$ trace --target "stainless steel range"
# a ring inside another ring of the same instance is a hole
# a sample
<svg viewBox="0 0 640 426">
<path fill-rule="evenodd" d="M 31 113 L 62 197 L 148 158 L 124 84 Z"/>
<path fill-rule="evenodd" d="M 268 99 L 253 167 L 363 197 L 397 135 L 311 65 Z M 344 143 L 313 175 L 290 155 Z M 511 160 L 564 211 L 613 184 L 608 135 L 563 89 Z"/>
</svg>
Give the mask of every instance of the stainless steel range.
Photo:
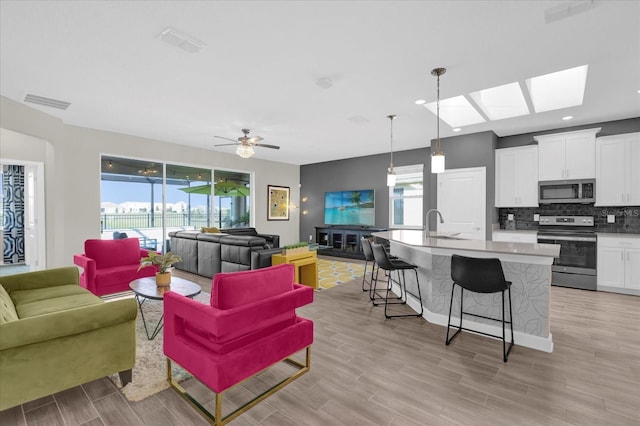
<svg viewBox="0 0 640 426">
<path fill-rule="evenodd" d="M 559 258 L 555 259 L 552 268 L 552 285 L 592 290 L 597 290 L 596 266 L 597 262 L 597 239 L 594 229 L 594 218 L 590 216 L 540 216 L 537 243 L 556 244 L 561 245 Z"/>
</svg>

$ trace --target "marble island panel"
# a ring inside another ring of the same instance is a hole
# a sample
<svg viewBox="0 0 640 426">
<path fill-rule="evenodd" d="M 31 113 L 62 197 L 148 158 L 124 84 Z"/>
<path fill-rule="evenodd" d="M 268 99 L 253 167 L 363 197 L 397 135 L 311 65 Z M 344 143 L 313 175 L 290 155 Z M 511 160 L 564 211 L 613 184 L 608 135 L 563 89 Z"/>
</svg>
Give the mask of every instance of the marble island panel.
<svg viewBox="0 0 640 426">
<path fill-rule="evenodd" d="M 560 249 L 558 245 L 456 239 L 456 234 L 436 233 L 426 236 L 423 231 L 405 230 L 372 233 L 375 237 L 390 240 L 391 253 L 417 266 L 425 318 L 429 322 L 446 326 L 449 309 L 452 283 L 450 271 L 451 255 L 456 254 L 473 257 L 495 257 L 501 260 L 506 279 L 511 283 L 515 344 L 552 353 L 553 345 L 549 321 L 549 296 L 551 280 L 551 266 Z M 464 308 L 477 314 L 500 319 L 501 303 L 500 294 L 481 294 L 464 292 Z M 464 327 L 492 334 L 502 334 L 501 325 L 488 320 L 464 316 Z M 410 294 L 408 305 L 419 312 L 418 292 L 413 274 L 406 274 L 407 290 Z M 455 312 L 459 306 L 460 293 L 458 287 L 454 295 L 452 323 L 459 324 L 459 316 Z"/>
</svg>

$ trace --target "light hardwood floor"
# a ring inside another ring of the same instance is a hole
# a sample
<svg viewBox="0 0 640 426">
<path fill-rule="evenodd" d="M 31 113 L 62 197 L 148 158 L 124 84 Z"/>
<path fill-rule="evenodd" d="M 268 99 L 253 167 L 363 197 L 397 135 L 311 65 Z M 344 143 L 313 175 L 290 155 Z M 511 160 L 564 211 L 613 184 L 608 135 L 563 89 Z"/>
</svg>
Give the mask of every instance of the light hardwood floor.
<svg viewBox="0 0 640 426">
<path fill-rule="evenodd" d="M 551 287 L 551 327 L 556 348 L 552 354 L 515 346 L 506 365 L 501 359 L 501 342 L 464 332 L 448 347 L 444 345 L 445 329 L 418 318 L 385 319 L 381 307 L 372 307 L 358 280 L 316 293 L 314 303 L 299 310 L 299 314 L 314 320 L 315 330 L 311 371 L 230 423 L 234 425 L 386 425 L 390 426 L 437 425 L 640 425 L 640 297 Z M 172 390 L 168 389 L 140 402 L 128 402 L 106 378 L 0 412 L 0 425 L 205 425 L 204 420 Z M 285 372 L 280 365 L 230 393 L 225 401 L 233 404 L 256 392 Z M 214 395 L 192 378 L 186 385 L 200 400 L 211 401 Z M 209 279 L 183 274 L 206 287 L 211 285 Z"/>
</svg>

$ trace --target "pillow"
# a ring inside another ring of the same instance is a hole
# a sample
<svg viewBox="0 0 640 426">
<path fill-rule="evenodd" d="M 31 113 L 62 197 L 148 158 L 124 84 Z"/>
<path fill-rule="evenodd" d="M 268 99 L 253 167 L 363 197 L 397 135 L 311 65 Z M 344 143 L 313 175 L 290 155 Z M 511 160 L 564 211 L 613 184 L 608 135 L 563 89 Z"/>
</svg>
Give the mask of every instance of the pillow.
<svg viewBox="0 0 640 426">
<path fill-rule="evenodd" d="M 294 266 L 289 264 L 282 264 L 276 266 L 246 271 L 223 273 L 217 273 L 214 277 L 211 294 L 210 303 L 212 307 L 225 310 L 259 301 L 294 289 Z"/>
<path fill-rule="evenodd" d="M 0 283 L 0 324 L 18 320 L 19 318 L 16 311 L 12 300 L 7 292 L 4 287 Z"/>
<path fill-rule="evenodd" d="M 219 229 L 215 227 L 202 227 L 201 230 L 202 233 L 221 233 L 220 229 Z"/>
</svg>

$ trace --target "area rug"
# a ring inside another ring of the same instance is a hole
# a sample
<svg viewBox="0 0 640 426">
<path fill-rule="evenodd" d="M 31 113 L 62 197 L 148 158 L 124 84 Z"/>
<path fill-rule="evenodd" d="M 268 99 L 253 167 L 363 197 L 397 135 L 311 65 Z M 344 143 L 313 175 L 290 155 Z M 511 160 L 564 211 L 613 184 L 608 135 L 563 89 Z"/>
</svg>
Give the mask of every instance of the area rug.
<svg viewBox="0 0 640 426">
<path fill-rule="evenodd" d="M 364 263 L 355 263 L 336 260 L 331 260 L 319 258 L 318 261 L 318 280 L 319 278 L 318 289 L 322 290 L 328 289 L 340 284 L 345 283 L 357 278 L 362 278 L 364 271 Z"/>
<path fill-rule="evenodd" d="M 132 382 L 122 387 L 118 374 L 110 375 L 110 379 L 122 392 L 129 401 L 140 401 L 169 387 L 166 377 L 166 358 L 163 353 L 163 330 L 152 340 L 148 341 L 139 311 L 136 322 L 136 363 L 133 370 L 133 377 Z M 143 303 L 144 315 L 151 332 L 159 320 L 162 313 L 162 301 L 148 300 Z M 174 376 L 179 383 L 191 377 L 189 373 L 172 362 Z M 209 293 L 203 292 L 193 298 L 198 301 L 208 305 L 210 297 Z"/>
</svg>

